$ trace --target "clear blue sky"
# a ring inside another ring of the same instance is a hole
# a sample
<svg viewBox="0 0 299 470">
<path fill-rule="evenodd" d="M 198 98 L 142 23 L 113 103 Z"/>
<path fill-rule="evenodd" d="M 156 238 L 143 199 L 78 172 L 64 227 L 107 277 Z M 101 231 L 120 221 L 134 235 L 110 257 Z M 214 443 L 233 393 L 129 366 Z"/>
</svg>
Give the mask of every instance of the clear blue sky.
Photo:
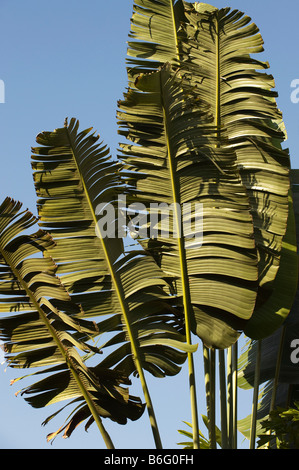
<svg viewBox="0 0 299 470">
<path fill-rule="evenodd" d="M 36 201 L 30 164 L 30 150 L 39 132 L 61 127 L 66 116 L 80 119 L 81 129 L 92 126 L 96 129 L 115 155 L 118 143 L 116 117 L 116 102 L 121 98 L 126 86 L 125 58 L 127 37 L 132 10 L 133 0 L 26 0 L 0 0 L 0 79 L 5 83 L 5 103 L 0 103 L 0 147 L 1 169 L 0 202 L 8 195 L 20 201 L 34 213 Z M 280 1 L 276 0 L 227 1 L 215 0 L 212 4 L 219 8 L 227 6 L 241 10 L 248 14 L 259 27 L 265 41 L 265 52 L 261 58 L 269 61 L 279 95 L 278 103 L 283 112 L 289 138 L 286 144 L 290 149 L 293 168 L 299 168 L 298 142 L 299 128 L 299 104 L 291 102 L 291 82 L 299 77 L 299 30 L 298 26 L 299 4 L 293 0 Z M 9 381 L 19 373 L 0 366 L 0 449 L 28 448 L 64 448 L 106 448 L 95 426 L 86 433 L 83 428 L 77 429 L 69 441 L 57 438 L 52 446 L 46 443 L 45 435 L 55 430 L 62 424 L 59 420 L 43 429 L 40 425 L 53 409 L 38 411 L 33 409 L 20 397 L 14 397 L 19 385 L 9 387 Z M 150 380 L 150 386 L 165 448 L 175 448 L 181 438 L 176 429 L 184 427 L 182 421 L 190 421 L 190 411 L 187 372 L 185 368 L 178 377 L 164 380 Z M 153 448 L 153 441 L 146 413 L 141 420 L 124 427 L 105 421 L 106 426 L 117 448 Z M 197 357 L 199 399 L 203 402 L 201 347 Z M 244 405 L 239 417 L 245 417 L 250 410 L 250 396 L 242 401 Z M 134 382 L 131 393 L 142 396 L 138 382 Z M 205 413 L 204 407 L 200 406 L 200 412 Z"/>
</svg>

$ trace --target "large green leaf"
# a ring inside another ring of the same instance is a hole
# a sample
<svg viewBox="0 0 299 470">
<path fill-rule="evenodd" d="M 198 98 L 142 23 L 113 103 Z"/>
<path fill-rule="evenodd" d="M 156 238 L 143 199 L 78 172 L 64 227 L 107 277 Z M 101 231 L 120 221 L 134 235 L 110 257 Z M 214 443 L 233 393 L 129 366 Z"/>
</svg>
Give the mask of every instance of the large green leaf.
<svg viewBox="0 0 299 470">
<path fill-rule="evenodd" d="M 186 204 L 193 205 L 190 220 L 203 215 L 203 234 L 198 233 L 191 239 L 183 226 L 183 216 L 175 211 L 171 220 L 174 230 L 167 239 L 161 232 L 155 239 L 145 243 L 148 250 L 158 249 L 161 267 L 165 273 L 176 278 L 176 293 L 181 299 L 185 310 L 193 309 L 189 312 L 193 330 L 209 345 L 224 348 L 235 342 L 239 335 L 239 331 L 250 317 L 255 306 L 257 282 L 257 263 L 250 206 L 246 191 L 239 176 L 234 151 L 218 142 L 215 136 L 213 117 L 206 106 L 197 100 L 197 96 L 188 88 L 188 96 L 183 78 L 168 65 L 157 72 L 140 76 L 135 84 L 138 90 L 131 89 L 119 105 L 119 115 L 120 133 L 135 144 L 122 144 L 122 159 L 132 171 L 131 179 L 136 189 L 136 200 L 143 203 L 154 213 L 153 202 L 182 207 Z M 195 203 L 202 204 L 203 214 L 194 212 L 196 208 Z"/>
<path fill-rule="evenodd" d="M 188 41 L 190 64 L 193 79 L 197 84 L 198 97 L 210 103 L 218 130 L 223 129 L 228 139 L 227 145 L 235 151 L 238 167 L 242 181 L 246 188 L 249 198 L 254 227 L 254 236 L 258 252 L 259 286 L 257 304 L 258 308 L 277 287 L 273 284 L 278 271 L 282 247 L 282 241 L 286 231 L 289 210 L 288 195 L 290 185 L 289 180 L 289 172 L 290 166 L 288 150 L 282 150 L 281 145 L 285 138 L 281 113 L 277 107 L 275 99 L 277 94 L 273 89 L 275 85 L 273 77 L 265 72 L 269 65 L 250 56 L 263 51 L 263 41 L 258 29 L 248 16 L 237 10 L 232 11 L 228 8 L 207 10 L 204 4 L 186 6 L 186 16 L 188 20 L 186 27 Z M 255 332 L 264 328 L 269 319 L 267 313 L 258 315 L 258 321 L 253 314 L 253 318 Z M 277 314 L 273 313 L 274 322 Z"/>
<path fill-rule="evenodd" d="M 282 241 L 286 232 L 289 210 L 288 192 L 290 164 L 288 150 L 283 150 L 281 145 L 285 138 L 281 112 L 278 110 L 275 99 L 277 94 L 273 89 L 275 85 L 273 77 L 265 72 L 269 67 L 269 63 L 259 61 L 252 55 L 263 51 L 263 41 L 258 29 L 248 16 L 239 11 L 228 8 L 219 9 L 204 3 L 174 2 L 164 0 L 160 2 L 147 1 L 143 11 L 139 3 L 133 16 L 132 37 L 135 41 L 129 43 L 128 56 L 134 55 L 137 59 L 130 59 L 135 68 L 135 78 L 138 70 L 155 70 L 163 62 L 169 62 L 189 80 L 199 99 L 210 107 L 216 136 L 222 139 L 221 148 L 233 149 L 237 169 L 248 196 L 258 259 L 258 281 L 257 308 L 248 324 L 248 334 L 255 336 L 267 336 L 269 325 L 279 326 L 289 311 L 289 306 L 283 306 L 284 315 L 280 310 L 270 310 L 269 296 L 276 294 L 278 282 L 274 283 L 279 267 L 283 245 Z M 143 143 L 133 130 L 132 111 L 130 117 L 130 139 Z M 148 149 L 147 154 L 142 156 L 143 162 L 153 160 L 152 151 Z M 135 114 L 140 116 L 140 106 L 135 105 Z M 162 36 L 167 17 L 167 35 Z M 145 97 L 144 106 L 148 107 L 147 101 L 150 97 Z M 297 287 L 293 280 L 293 290 Z M 123 101 L 119 106 L 123 109 Z"/>
<path fill-rule="evenodd" d="M 108 341 L 104 337 L 102 347 L 109 352 L 114 345 L 111 353 L 105 357 L 103 364 L 127 375 L 137 372 L 143 385 L 145 397 L 150 409 L 151 405 L 143 369 L 158 377 L 177 374 L 189 351 L 197 348 L 186 345 L 178 311 L 174 307 L 174 300 L 169 291 L 168 277 L 144 251 L 136 250 L 124 253 L 122 228 L 114 234 L 104 233 L 104 225 L 99 210 L 100 204 L 112 206 L 112 214 L 107 223 L 109 227 L 119 220 L 118 196 L 123 197 L 126 191 L 118 163 L 112 160 L 107 149 L 90 130 L 78 132 L 79 122 L 72 118 L 64 127 L 51 132 L 44 132 L 37 137 L 37 142 L 40 146 L 33 149 L 33 163 L 35 185 L 38 197 L 38 210 L 41 226 L 51 232 L 56 244 L 47 252 L 56 262 L 58 275 L 73 299 L 82 306 L 86 318 L 94 316 L 100 334 L 109 333 L 110 337 Z"/>
<path fill-rule="evenodd" d="M 143 413 L 143 406 L 139 400 L 129 394 L 121 385 L 130 383 L 127 377 L 116 372 L 99 366 L 90 368 L 83 362 L 82 354 L 100 352 L 97 348 L 80 339 L 80 335 L 91 336 L 95 335 L 97 329 L 95 324 L 82 318 L 82 308 L 74 303 L 56 275 L 56 267 L 52 259 L 45 254 L 53 245 L 53 239 L 41 229 L 32 235 L 27 235 L 28 230 L 38 221 L 29 211 L 21 211 L 21 204 L 7 198 L 0 207 L 0 337 L 5 343 L 6 359 L 10 367 L 23 369 L 34 368 L 32 375 L 47 374 L 43 380 L 25 387 L 20 392 L 33 407 L 41 407 L 64 400 L 73 401 L 85 409 L 85 419 L 89 419 L 90 423 L 95 419 L 104 434 L 105 441 L 110 445 L 110 440 L 102 426 L 100 416 L 109 418 L 123 424 L 129 419 L 137 419 Z M 71 421 L 76 421 L 78 417 L 76 410 Z"/>
<path fill-rule="evenodd" d="M 86 131 L 78 133 L 78 122 L 72 119 L 69 125 L 51 132 L 44 132 L 37 137 L 37 142 L 42 146 L 33 148 L 33 165 L 36 190 L 39 197 L 38 206 L 40 225 L 50 231 L 56 244 L 48 251 L 58 265 L 57 273 L 73 298 L 81 304 L 86 317 L 102 316 L 99 326 L 101 332 L 124 329 L 122 341 L 132 336 L 141 344 L 154 337 L 157 345 L 168 350 L 168 346 L 164 346 L 165 339 L 172 335 L 178 342 L 183 339 L 176 326 L 177 321 L 165 276 L 152 259 L 139 251 L 124 254 L 123 239 L 116 234 L 114 238 L 99 236 L 97 229 L 97 209 L 101 203 L 116 203 L 118 194 L 125 190 L 119 175 L 119 165 L 111 159 L 105 146 L 97 142 L 98 137 Z M 151 352 L 153 358 L 155 355 L 155 345 L 144 344 L 144 354 Z M 150 369 L 155 367 L 154 363 L 144 361 L 144 367 Z M 164 368 L 157 375 L 169 373 L 166 360 Z M 131 372 L 136 369 L 132 361 L 128 366 Z M 164 324 L 170 323 L 163 333 Z M 184 355 L 180 355 L 179 363 L 183 360 Z M 161 360 L 159 351 L 157 357 Z"/>
</svg>

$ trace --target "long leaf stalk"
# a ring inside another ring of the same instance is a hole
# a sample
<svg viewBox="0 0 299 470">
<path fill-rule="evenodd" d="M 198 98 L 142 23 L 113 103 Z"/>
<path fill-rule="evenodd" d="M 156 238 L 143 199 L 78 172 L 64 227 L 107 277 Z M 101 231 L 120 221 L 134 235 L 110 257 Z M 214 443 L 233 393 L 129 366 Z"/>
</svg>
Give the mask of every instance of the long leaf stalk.
<svg viewBox="0 0 299 470">
<path fill-rule="evenodd" d="M 203 355 L 204 373 L 205 387 L 206 403 L 207 417 L 209 424 L 210 422 L 211 412 L 210 405 L 211 407 L 211 403 L 210 394 L 211 394 L 210 387 L 211 387 L 210 380 L 210 352 L 208 348 L 204 345 L 203 346 Z"/>
<path fill-rule="evenodd" d="M 269 413 L 273 411 L 275 406 L 277 393 L 277 389 L 279 382 L 279 377 L 280 373 L 282 356 L 283 352 L 285 335 L 286 330 L 286 326 L 283 326 L 282 328 L 279 347 L 276 364 L 274 380 L 272 394 Z"/>
<path fill-rule="evenodd" d="M 216 354 L 215 352 L 215 348 L 212 348 L 210 352 L 210 449 L 217 449 L 216 436 L 216 392 L 215 394 L 216 386 L 216 367 L 215 358 Z"/>
<path fill-rule="evenodd" d="M 39 303 L 37 301 L 33 293 L 21 276 L 13 261 L 7 252 L 0 247 L 0 252 L 2 257 L 10 268 L 12 272 L 22 288 L 26 293 L 31 303 L 39 314 L 40 317 L 53 339 L 63 359 L 74 378 L 83 397 L 96 423 L 106 445 L 107 449 L 114 449 L 113 443 L 103 424 L 95 405 L 89 393 L 81 379 L 79 374 L 76 369 L 76 367 L 73 363 L 72 359 L 69 355 L 67 349 L 63 344 Z"/>
<path fill-rule="evenodd" d="M 279 384 L 279 378 L 280 374 L 282 357 L 284 345 L 285 334 L 286 330 L 286 326 L 283 326 L 282 328 L 279 347 L 277 356 L 275 372 L 273 383 L 273 385 L 271 399 L 269 411 L 269 414 L 274 410 L 276 401 L 278 384 Z M 267 434 L 271 435 L 272 430 L 270 428 Z M 270 442 L 269 440 L 268 447 L 269 449 L 270 447 Z"/>
<path fill-rule="evenodd" d="M 237 449 L 237 432 L 238 434 L 237 426 L 237 422 L 238 400 L 238 388 L 237 384 L 238 364 L 238 342 L 237 342 L 232 345 L 232 349 L 233 371 L 233 378 L 232 382 L 233 388 L 233 438 L 232 440 L 234 449 Z"/>
<path fill-rule="evenodd" d="M 262 342 L 260 339 L 257 344 L 258 349 L 257 350 L 256 365 L 255 369 L 254 384 L 253 396 L 252 411 L 251 419 L 250 436 L 250 448 L 252 451 L 255 447 L 256 433 L 256 427 L 258 403 L 259 385 L 260 376 L 261 354 Z"/>
<path fill-rule="evenodd" d="M 230 346 L 227 350 L 227 412 L 228 444 L 228 448 L 231 449 L 232 447 L 232 438 L 233 430 L 232 432 L 233 415 L 232 400 L 233 402 L 232 394 L 233 396 L 232 377 L 232 349 Z"/>
<path fill-rule="evenodd" d="M 224 350 L 218 350 L 219 360 L 219 379 L 220 401 L 220 405 L 221 427 L 221 445 L 222 449 L 228 449 L 227 423 L 227 401 L 226 394 L 227 388 L 226 375 L 225 352 Z"/>
<path fill-rule="evenodd" d="M 206 399 L 207 417 L 209 437 L 210 446 L 211 450 L 216 448 L 216 409 L 215 386 L 215 378 L 216 374 L 215 367 L 215 348 L 210 349 L 204 345 L 203 348 L 203 357 L 204 365 L 205 381 Z"/>
<path fill-rule="evenodd" d="M 190 394 L 191 408 L 193 428 L 193 449 L 200 449 L 199 436 L 198 413 L 197 406 L 197 400 L 195 380 L 193 353 L 188 353 L 189 378 Z M 189 344 L 191 343 L 186 343 Z"/>
<path fill-rule="evenodd" d="M 228 444 L 229 448 L 233 449 L 237 449 L 237 358 L 238 351 L 237 347 L 237 343 L 236 343 L 227 349 L 227 405 L 228 427 Z"/>
</svg>

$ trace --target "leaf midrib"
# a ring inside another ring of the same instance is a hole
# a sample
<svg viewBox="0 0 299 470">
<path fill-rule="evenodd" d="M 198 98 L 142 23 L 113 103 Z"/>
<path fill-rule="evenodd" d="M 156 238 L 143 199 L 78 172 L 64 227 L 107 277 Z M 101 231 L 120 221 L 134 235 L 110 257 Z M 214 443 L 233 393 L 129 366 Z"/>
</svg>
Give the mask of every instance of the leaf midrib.
<svg viewBox="0 0 299 470">
<path fill-rule="evenodd" d="M 216 138 L 217 136 L 217 142 L 216 146 L 219 147 L 220 145 L 220 140 L 221 118 L 221 104 L 220 93 L 221 83 L 220 66 L 221 68 L 220 59 L 220 47 L 219 26 L 219 22 L 217 17 L 215 23 L 216 45 L 216 86 L 215 109 L 215 124 L 217 131 Z"/>
<path fill-rule="evenodd" d="M 177 32 L 177 27 L 175 18 L 174 7 L 174 0 L 170 0 L 171 4 L 171 12 L 172 22 L 174 34 L 174 39 L 176 52 L 177 58 L 178 64 L 180 60 L 180 53 L 179 42 Z"/>
</svg>

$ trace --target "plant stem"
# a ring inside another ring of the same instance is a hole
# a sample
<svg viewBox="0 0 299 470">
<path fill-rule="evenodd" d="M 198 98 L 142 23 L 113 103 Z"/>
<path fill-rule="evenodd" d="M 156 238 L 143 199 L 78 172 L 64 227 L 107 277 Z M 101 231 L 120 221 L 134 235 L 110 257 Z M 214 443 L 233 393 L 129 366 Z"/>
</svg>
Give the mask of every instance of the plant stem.
<svg viewBox="0 0 299 470">
<path fill-rule="evenodd" d="M 279 382 L 279 378 L 281 366 L 281 362 L 284 344 L 285 335 L 286 327 L 284 326 L 283 325 L 282 329 L 279 348 L 277 358 L 275 373 L 273 387 L 270 408 L 269 412 L 273 411 L 275 405 L 277 393 L 277 389 Z"/>
<path fill-rule="evenodd" d="M 228 448 L 231 449 L 232 447 L 232 425 L 233 421 L 232 416 L 233 416 L 232 405 L 232 400 L 233 402 L 232 395 L 232 349 L 230 346 L 227 350 L 227 420 L 228 426 L 227 424 L 228 432 Z"/>
<path fill-rule="evenodd" d="M 275 406 L 277 393 L 277 389 L 279 382 L 282 355 L 283 351 L 285 335 L 286 328 L 284 325 L 282 328 L 279 347 L 276 364 L 275 374 L 274 379 L 272 393 L 271 401 L 269 410 L 269 414 L 274 410 Z M 270 428 L 267 434 L 271 435 L 272 430 Z M 270 447 L 270 442 L 269 440 L 268 447 L 269 449 Z"/>
<path fill-rule="evenodd" d="M 194 367 L 193 354 L 188 352 L 189 374 L 190 395 L 191 407 L 192 418 L 193 438 L 193 448 L 195 449 L 200 449 L 199 438 L 198 414 L 197 407 L 196 393 L 195 382 Z"/>
<path fill-rule="evenodd" d="M 203 355 L 204 369 L 205 383 L 206 403 L 207 415 L 208 423 L 210 423 L 210 414 L 211 414 L 210 410 L 211 406 L 210 401 L 211 403 L 210 394 L 210 355 L 209 350 L 204 344 L 203 346 Z M 210 426 L 209 428 L 209 438 L 210 436 Z"/>
<path fill-rule="evenodd" d="M 228 444 L 229 448 L 233 449 L 237 449 L 237 383 L 238 361 L 238 342 L 229 347 L 227 351 L 227 381 L 228 385 L 227 392 L 227 406 L 228 410 L 227 414 L 228 418 Z"/>
<path fill-rule="evenodd" d="M 257 349 L 256 365 L 255 369 L 254 386 L 253 398 L 252 411 L 251 421 L 250 436 L 250 449 L 254 449 L 255 447 L 256 433 L 256 422 L 257 416 L 258 398 L 259 386 L 260 374 L 261 352 L 262 341 L 258 339 L 257 345 L 258 351 Z"/>
<path fill-rule="evenodd" d="M 215 350 L 213 347 L 210 352 L 210 445 L 211 449 L 215 449 L 217 448 L 216 439 L 216 412 L 215 389 Z"/>
<path fill-rule="evenodd" d="M 215 348 L 210 349 L 203 345 L 203 355 L 204 363 L 205 379 L 206 401 L 207 412 L 208 426 L 209 436 L 210 448 L 214 449 L 216 448 L 215 411 Z"/>
<path fill-rule="evenodd" d="M 220 394 L 220 402 L 221 424 L 221 445 L 222 449 L 228 449 L 227 423 L 227 413 L 226 390 L 227 385 L 226 380 L 226 374 L 225 359 L 224 350 L 219 350 L 219 372 Z"/>
<path fill-rule="evenodd" d="M 234 450 L 235 449 L 237 449 L 237 406 L 238 402 L 237 400 L 238 396 L 237 393 L 238 389 L 237 384 L 238 362 L 238 342 L 236 342 L 236 343 L 232 345 L 232 352 L 233 374 L 232 380 L 233 390 L 233 441 L 232 441 Z"/>
</svg>

